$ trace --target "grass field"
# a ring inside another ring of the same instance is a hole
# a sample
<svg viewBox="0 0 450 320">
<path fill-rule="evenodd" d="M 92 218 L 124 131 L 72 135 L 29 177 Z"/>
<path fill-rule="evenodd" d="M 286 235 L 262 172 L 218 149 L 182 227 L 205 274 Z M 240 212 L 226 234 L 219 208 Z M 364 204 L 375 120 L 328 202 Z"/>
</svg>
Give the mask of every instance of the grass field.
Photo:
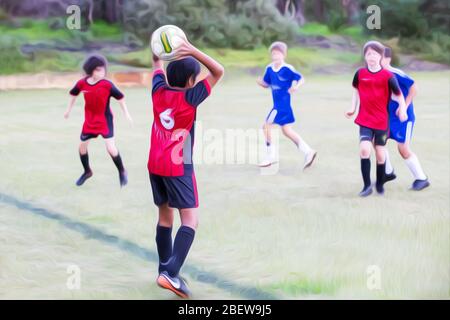
<svg viewBox="0 0 450 320">
<path fill-rule="evenodd" d="M 263 175 L 254 163 L 221 165 L 204 163 L 196 166 L 200 197 L 200 225 L 184 271 L 196 299 L 302 298 L 450 298 L 449 127 L 449 72 L 414 74 L 420 91 L 415 103 L 417 116 L 413 145 L 432 184 L 431 188 L 420 192 L 408 191 L 412 177 L 391 142 L 388 147 L 399 179 L 387 185 L 386 195 L 359 199 L 357 194 L 361 187 L 359 168 L 357 127 L 343 116 L 350 103 L 352 75 L 307 77 L 307 82 L 293 100 L 298 121 L 295 126 L 306 140 L 318 151 L 317 163 L 305 173 L 301 171 L 303 158 L 289 141 L 280 138 L 280 169 L 275 175 Z M 90 145 L 90 156 L 94 177 L 79 189 L 73 184 L 82 172 L 77 153 L 78 138 L 82 120 L 82 104 L 79 100 L 70 120 L 62 119 L 68 93 L 60 90 L 12 91 L 0 93 L 0 283 L 0 298 L 63 299 L 175 299 L 173 295 L 158 288 L 154 282 L 157 272 L 155 237 L 156 210 L 153 205 L 146 166 L 152 117 L 149 89 L 124 89 L 135 123 L 132 128 L 125 122 L 115 101 L 117 143 L 129 173 L 130 184 L 121 191 L 115 168 L 99 138 Z M 257 87 L 253 78 L 228 76 L 197 112 L 203 129 L 259 129 L 271 103 L 270 93 Z M 66 285 L 68 265 L 77 265 L 81 271 L 81 289 L 69 290 Z M 373 265 L 379 272 L 380 286 L 377 290 L 367 285 Z M 196 145 L 198 149 L 202 137 L 198 135 Z"/>
</svg>

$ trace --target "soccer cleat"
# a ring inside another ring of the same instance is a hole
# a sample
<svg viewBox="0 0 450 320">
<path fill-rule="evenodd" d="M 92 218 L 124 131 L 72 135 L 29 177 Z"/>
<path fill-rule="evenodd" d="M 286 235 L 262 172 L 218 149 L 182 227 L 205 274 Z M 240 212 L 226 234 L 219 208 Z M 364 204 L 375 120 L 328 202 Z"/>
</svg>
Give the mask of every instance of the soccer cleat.
<svg viewBox="0 0 450 320">
<path fill-rule="evenodd" d="M 429 179 L 421 180 L 418 179 L 413 182 L 412 187 L 411 189 L 417 191 L 423 190 L 424 189 L 431 185 L 430 184 L 428 180 Z"/>
<path fill-rule="evenodd" d="M 360 197 L 366 197 L 372 194 L 373 191 L 372 186 L 367 186 L 369 187 L 364 187 L 364 188 L 359 194 Z"/>
<path fill-rule="evenodd" d="M 274 157 L 268 156 L 267 155 L 266 159 L 265 159 L 261 162 L 260 162 L 259 166 L 262 167 L 268 167 L 277 162 Z"/>
<path fill-rule="evenodd" d="M 394 172 L 394 170 L 392 173 L 388 174 L 385 175 L 385 182 L 388 182 L 396 179 L 397 176 L 396 175 Z"/>
<path fill-rule="evenodd" d="M 305 157 L 305 161 L 303 169 L 304 170 L 312 165 L 312 164 L 316 157 L 317 153 L 315 150 L 311 150 Z"/>
<path fill-rule="evenodd" d="M 127 171 L 122 171 L 124 172 L 119 172 L 120 186 L 123 187 L 128 183 Z"/>
<path fill-rule="evenodd" d="M 173 292 L 177 295 L 181 297 L 186 299 L 190 297 L 191 294 L 186 282 L 183 278 L 179 276 L 171 277 L 168 273 L 167 271 L 162 271 L 164 272 L 161 272 L 157 279 L 157 282 L 158 286 L 163 287 L 161 288 L 167 289 Z"/>
<path fill-rule="evenodd" d="M 376 190 L 378 194 L 383 195 L 384 193 L 384 183 L 378 183 L 377 181 L 376 186 Z"/>
<path fill-rule="evenodd" d="M 90 172 L 84 172 L 76 182 L 76 185 L 79 186 L 83 185 L 85 181 L 91 177 L 92 177 L 93 174 L 92 171 L 88 171 Z"/>
</svg>

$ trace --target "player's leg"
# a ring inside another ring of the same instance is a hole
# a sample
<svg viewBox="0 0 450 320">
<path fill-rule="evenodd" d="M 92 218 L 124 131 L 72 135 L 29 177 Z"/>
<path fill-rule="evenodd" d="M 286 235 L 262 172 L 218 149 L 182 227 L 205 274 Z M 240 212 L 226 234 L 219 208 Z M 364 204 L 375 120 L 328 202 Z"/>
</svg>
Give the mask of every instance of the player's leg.
<svg viewBox="0 0 450 320">
<path fill-rule="evenodd" d="M 180 270 L 184 263 L 194 239 L 198 221 L 197 208 L 182 208 L 184 209 L 179 209 L 181 221 L 181 225 L 177 232 L 173 245 L 173 251 L 168 263 L 158 278 L 157 283 L 162 287 L 170 290 L 179 296 L 187 299 L 190 295 L 190 291 L 185 280 L 179 275 Z"/>
<path fill-rule="evenodd" d="M 156 239 L 157 248 L 159 259 L 159 265 L 158 272 L 160 273 L 165 270 L 170 258 L 172 255 L 172 229 L 174 217 L 174 209 L 170 208 L 167 202 L 163 204 L 158 206 L 159 216 L 158 222 L 156 230 Z"/>
<path fill-rule="evenodd" d="M 189 252 L 191 246 L 193 242 L 195 235 L 195 231 L 198 225 L 198 219 L 197 208 L 182 208 L 184 209 L 179 209 L 181 221 L 181 225 L 176 234 L 173 246 L 173 251 L 172 256 L 168 265 L 167 266 L 167 270 L 170 276 L 174 277 L 178 275 L 181 268 Z"/>
<path fill-rule="evenodd" d="M 304 169 L 308 168 L 312 163 L 316 157 L 317 153 L 317 152 L 310 147 L 293 129 L 291 124 L 287 124 L 282 126 L 282 130 L 283 134 L 296 144 L 297 148 L 302 152 L 304 153 L 305 157 Z"/>
<path fill-rule="evenodd" d="M 376 145 L 375 147 L 376 159 L 377 163 L 376 170 L 376 189 L 379 194 L 383 194 L 384 192 L 384 184 L 386 181 L 386 149 L 384 145 Z"/>
<path fill-rule="evenodd" d="M 179 177 L 165 177 L 164 182 L 167 191 L 169 206 L 175 208 L 179 209 L 181 221 L 181 225 L 177 232 L 174 240 L 172 254 L 164 270 L 159 276 L 157 281 L 160 286 L 171 291 L 180 296 L 186 298 L 190 296 L 190 291 L 185 281 L 179 274 L 181 268 L 188 254 L 194 239 L 196 230 L 198 223 L 198 204 L 197 187 L 194 173 Z"/>
<path fill-rule="evenodd" d="M 164 177 L 158 175 L 150 174 L 149 176 L 154 203 L 158 207 L 159 215 L 156 230 L 156 239 L 155 237 L 159 259 L 159 273 L 165 270 L 165 268 L 172 254 L 172 236 L 173 214 L 173 209 L 168 206 L 168 196 L 166 187 L 164 183 Z"/>
<path fill-rule="evenodd" d="M 370 158 L 374 136 L 374 131 L 371 129 L 360 125 L 359 132 L 359 136 L 360 142 L 359 149 L 361 172 L 364 184 L 363 188 L 359 194 L 362 198 L 368 196 L 372 193 L 371 176 L 370 178 L 371 168 L 371 163 Z"/>
<path fill-rule="evenodd" d="M 82 175 L 79 178 L 76 183 L 77 187 L 83 185 L 86 180 L 90 178 L 93 174 L 89 164 L 89 158 L 88 151 L 89 139 L 85 139 L 87 140 L 81 140 L 79 146 L 79 154 L 80 158 L 84 171 Z"/>
<path fill-rule="evenodd" d="M 386 176 L 386 152 L 387 134 L 388 134 L 387 130 L 374 130 L 374 141 L 376 157 L 377 164 L 376 173 L 377 177 L 376 184 L 376 189 L 379 194 L 384 194 L 384 185 L 387 181 Z"/>
<path fill-rule="evenodd" d="M 386 172 L 385 170 L 386 176 L 385 174 L 386 182 L 396 179 L 396 175 L 390 159 L 390 155 L 387 146 L 385 149 L 385 164 Z"/>
<path fill-rule="evenodd" d="M 114 163 L 118 170 L 119 174 L 120 184 L 121 186 L 125 186 L 128 182 L 127 173 L 123 165 L 122 159 L 118 150 L 115 144 L 115 140 L 113 136 L 109 138 L 104 139 L 107 151 L 110 155 Z"/>
<path fill-rule="evenodd" d="M 269 122 L 265 122 L 263 126 L 263 130 L 266 144 L 267 151 L 266 155 L 264 159 L 259 165 L 263 167 L 268 166 L 276 162 L 276 156 L 274 147 L 272 144 L 272 130 L 274 125 L 273 124 Z"/>
<path fill-rule="evenodd" d="M 371 163 L 370 158 L 372 146 L 372 142 L 367 140 L 360 140 L 360 148 L 359 150 L 361 162 L 361 172 L 363 180 L 364 185 L 362 191 L 358 194 L 362 197 L 369 196 L 372 192 L 371 179 L 370 175 L 371 169 Z"/>
<path fill-rule="evenodd" d="M 426 175 L 423 170 L 418 158 L 415 153 L 411 152 L 409 141 L 404 142 L 406 143 L 398 143 L 398 148 L 399 152 L 406 163 L 408 167 L 415 179 L 411 188 L 418 191 L 423 189 L 429 186 L 430 184 Z"/>
</svg>

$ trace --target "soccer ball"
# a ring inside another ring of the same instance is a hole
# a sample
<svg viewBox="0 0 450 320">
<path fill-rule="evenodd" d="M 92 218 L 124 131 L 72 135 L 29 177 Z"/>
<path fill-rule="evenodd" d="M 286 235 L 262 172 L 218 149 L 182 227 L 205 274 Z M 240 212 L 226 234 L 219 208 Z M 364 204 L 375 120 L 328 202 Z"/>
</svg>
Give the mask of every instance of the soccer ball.
<svg viewBox="0 0 450 320">
<path fill-rule="evenodd" d="M 182 29 L 174 25 L 164 25 L 153 32 L 151 39 L 151 48 L 154 54 L 163 60 L 170 61 L 176 59 L 177 55 L 177 49 L 179 48 L 183 41 L 187 39 L 185 34 Z"/>
</svg>

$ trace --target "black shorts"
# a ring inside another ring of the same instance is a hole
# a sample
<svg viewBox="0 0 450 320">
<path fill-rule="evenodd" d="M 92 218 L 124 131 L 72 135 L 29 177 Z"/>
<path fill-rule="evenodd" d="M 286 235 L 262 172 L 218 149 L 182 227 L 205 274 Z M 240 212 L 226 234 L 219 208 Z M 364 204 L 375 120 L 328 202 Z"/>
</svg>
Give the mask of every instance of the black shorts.
<svg viewBox="0 0 450 320">
<path fill-rule="evenodd" d="M 86 133 L 82 131 L 80 135 L 80 140 L 82 141 L 86 141 L 93 138 L 97 138 L 99 134 L 100 135 L 105 139 L 111 138 L 114 137 L 114 130 L 113 117 L 111 113 L 110 112 L 106 114 L 106 124 L 108 129 L 108 133 Z"/>
<path fill-rule="evenodd" d="M 198 198 L 196 181 L 194 171 L 192 174 L 181 176 L 172 177 L 170 176 L 161 176 L 150 173 L 150 181 L 155 205 L 159 206 L 168 203 L 169 207 L 178 209 L 197 208 L 198 206 Z"/>
<path fill-rule="evenodd" d="M 99 134 L 100 135 L 105 139 L 111 138 L 114 137 L 114 132 L 112 128 L 110 128 L 110 130 L 107 134 L 97 133 L 96 134 L 90 133 L 83 133 L 83 131 L 80 135 L 80 140 L 82 141 L 86 141 L 93 138 L 97 138 Z"/>
<path fill-rule="evenodd" d="M 363 141 L 368 141 L 372 142 L 377 146 L 385 146 L 388 138 L 388 130 L 380 130 L 368 128 L 369 127 L 360 126 L 359 132 L 360 138 L 360 142 Z"/>
</svg>

